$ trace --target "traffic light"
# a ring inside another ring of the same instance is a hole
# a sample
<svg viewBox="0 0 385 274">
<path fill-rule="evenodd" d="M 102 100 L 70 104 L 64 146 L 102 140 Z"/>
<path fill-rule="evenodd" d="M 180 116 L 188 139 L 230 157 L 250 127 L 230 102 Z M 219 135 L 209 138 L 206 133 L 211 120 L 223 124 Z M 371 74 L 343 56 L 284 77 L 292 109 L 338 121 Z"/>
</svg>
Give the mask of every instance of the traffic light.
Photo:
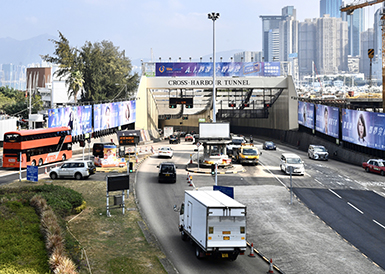
<svg viewBox="0 0 385 274">
<path fill-rule="evenodd" d="M 188 120 L 188 116 L 184 116 L 183 115 L 182 120 Z"/>
<path fill-rule="evenodd" d="M 211 175 L 215 175 L 215 164 L 211 164 Z"/>
<path fill-rule="evenodd" d="M 233 108 L 237 105 L 235 103 L 229 103 L 228 106 Z"/>
<path fill-rule="evenodd" d="M 133 171 L 133 162 L 129 162 L 129 173 L 132 173 Z"/>
<path fill-rule="evenodd" d="M 243 108 L 245 107 L 249 107 L 249 103 L 244 103 L 242 104 Z"/>
<path fill-rule="evenodd" d="M 85 147 L 85 141 L 84 140 L 81 140 L 79 141 L 80 147 Z"/>
<path fill-rule="evenodd" d="M 169 108 L 176 108 L 176 104 L 169 104 Z"/>
<path fill-rule="evenodd" d="M 165 120 L 170 120 L 171 118 L 171 116 L 169 115 L 165 117 Z"/>
<path fill-rule="evenodd" d="M 272 106 L 268 103 L 265 103 L 264 106 L 266 108 L 268 108 Z"/>
<path fill-rule="evenodd" d="M 185 104 L 186 108 L 193 108 L 193 104 L 186 104 L 186 106 Z"/>
</svg>

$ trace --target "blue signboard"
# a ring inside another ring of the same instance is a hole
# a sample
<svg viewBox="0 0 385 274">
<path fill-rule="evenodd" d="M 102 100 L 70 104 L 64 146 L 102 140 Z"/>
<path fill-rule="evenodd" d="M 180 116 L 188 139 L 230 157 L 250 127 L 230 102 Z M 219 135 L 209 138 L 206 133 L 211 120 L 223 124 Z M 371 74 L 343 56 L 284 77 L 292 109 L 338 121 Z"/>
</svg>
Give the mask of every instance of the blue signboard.
<svg viewBox="0 0 385 274">
<path fill-rule="evenodd" d="M 342 140 L 353 143 L 359 145 L 381 150 L 385 150 L 385 113 L 372 112 L 360 111 L 348 109 L 342 109 Z"/>
<path fill-rule="evenodd" d="M 316 107 L 316 130 L 327 135 L 331 136 L 335 138 L 338 138 L 339 134 L 339 109 L 338 107 L 334 107 L 323 105 L 317 104 Z"/>
<path fill-rule="evenodd" d="M 38 182 L 38 167 L 36 166 L 27 166 L 27 180 L 30 181 L 34 182 Z"/>
<path fill-rule="evenodd" d="M 302 125 L 311 129 L 314 129 L 314 104 L 300 101 L 298 101 L 298 124 Z"/>
<path fill-rule="evenodd" d="M 280 62 L 220 62 L 216 64 L 216 76 L 220 77 L 239 76 L 280 76 Z M 185 63 L 179 62 L 181 63 L 156 63 L 156 69 L 155 76 L 160 77 L 213 77 L 213 63 L 201 62 L 191 62 Z"/>
<path fill-rule="evenodd" d="M 219 186 L 213 186 L 213 191 L 218 190 L 230 197 L 234 199 L 234 189 L 233 187 Z"/>
</svg>

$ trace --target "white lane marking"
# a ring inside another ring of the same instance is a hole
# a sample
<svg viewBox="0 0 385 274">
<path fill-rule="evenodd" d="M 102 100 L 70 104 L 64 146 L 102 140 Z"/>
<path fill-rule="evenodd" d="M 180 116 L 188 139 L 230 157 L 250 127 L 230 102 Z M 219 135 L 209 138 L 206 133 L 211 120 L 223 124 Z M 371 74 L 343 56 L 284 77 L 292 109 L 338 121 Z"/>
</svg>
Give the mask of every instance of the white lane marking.
<svg viewBox="0 0 385 274">
<path fill-rule="evenodd" d="M 346 203 L 349 205 L 357 211 L 362 214 L 364 214 L 362 211 L 349 202 Z"/>
<path fill-rule="evenodd" d="M 314 180 L 321 185 L 323 185 L 319 180 L 315 179 Z"/>
<path fill-rule="evenodd" d="M 259 163 L 260 164 L 267 170 L 268 170 L 270 174 L 274 176 L 285 188 L 288 188 L 276 175 L 272 173 L 270 169 L 268 169 L 260 160 Z"/>
<path fill-rule="evenodd" d="M 334 194 L 336 196 L 341 199 L 342 199 L 342 197 L 332 190 L 331 189 L 327 189 Z"/>
<path fill-rule="evenodd" d="M 373 223 L 374 222 L 378 225 L 382 227 L 384 230 L 385 228 L 385 226 L 373 219 Z"/>
</svg>

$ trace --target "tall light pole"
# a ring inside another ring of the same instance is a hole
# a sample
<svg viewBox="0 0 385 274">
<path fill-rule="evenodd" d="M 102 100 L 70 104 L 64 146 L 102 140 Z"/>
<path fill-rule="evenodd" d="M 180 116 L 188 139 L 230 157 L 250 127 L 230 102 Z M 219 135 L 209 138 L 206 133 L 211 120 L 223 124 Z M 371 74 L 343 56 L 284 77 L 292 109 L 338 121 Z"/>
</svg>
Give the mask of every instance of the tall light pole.
<svg viewBox="0 0 385 274">
<path fill-rule="evenodd" d="M 213 22 L 213 123 L 217 122 L 216 121 L 216 104 L 215 85 L 216 68 L 215 59 L 215 22 L 218 18 L 219 20 L 220 14 L 218 13 L 213 12 L 208 14 L 208 19 L 212 20 Z"/>
</svg>

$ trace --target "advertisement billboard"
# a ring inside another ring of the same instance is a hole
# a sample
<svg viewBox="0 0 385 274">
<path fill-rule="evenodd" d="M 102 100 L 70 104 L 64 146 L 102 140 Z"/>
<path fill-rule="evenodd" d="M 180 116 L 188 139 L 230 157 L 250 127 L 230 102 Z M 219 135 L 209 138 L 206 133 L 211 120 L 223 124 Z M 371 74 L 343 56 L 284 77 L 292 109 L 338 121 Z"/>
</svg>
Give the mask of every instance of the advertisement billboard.
<svg viewBox="0 0 385 274">
<path fill-rule="evenodd" d="M 314 105 L 315 104 L 306 102 L 298 101 L 298 124 L 302 125 L 311 129 L 314 129 Z"/>
<path fill-rule="evenodd" d="M 92 105 L 82 106 L 69 107 L 54 109 L 48 109 L 48 127 L 69 126 L 72 130 L 72 134 L 73 136 L 92 132 L 92 108 Z"/>
<path fill-rule="evenodd" d="M 339 109 L 338 107 L 334 107 L 323 105 L 317 104 L 316 107 L 316 130 L 327 135 L 337 138 L 339 137 Z"/>
<path fill-rule="evenodd" d="M 384 130 L 385 124 L 385 113 L 372 112 L 360 111 L 348 109 L 342 109 L 342 140 L 353 143 L 359 145 L 381 150 L 385 150 L 385 134 Z"/>
<path fill-rule="evenodd" d="M 280 76 L 280 62 L 220 62 L 216 64 L 216 76 L 220 77 L 237 76 Z M 213 63 L 209 62 L 191 62 L 181 63 L 183 62 L 173 63 L 156 63 L 155 72 L 155 76 L 160 77 L 213 77 Z"/>
<path fill-rule="evenodd" d="M 136 121 L 136 101 L 125 101 L 121 102 L 115 102 L 111 103 L 99 104 L 94 105 L 94 131 L 97 131 L 117 127 L 123 125 L 132 123 Z"/>
</svg>

